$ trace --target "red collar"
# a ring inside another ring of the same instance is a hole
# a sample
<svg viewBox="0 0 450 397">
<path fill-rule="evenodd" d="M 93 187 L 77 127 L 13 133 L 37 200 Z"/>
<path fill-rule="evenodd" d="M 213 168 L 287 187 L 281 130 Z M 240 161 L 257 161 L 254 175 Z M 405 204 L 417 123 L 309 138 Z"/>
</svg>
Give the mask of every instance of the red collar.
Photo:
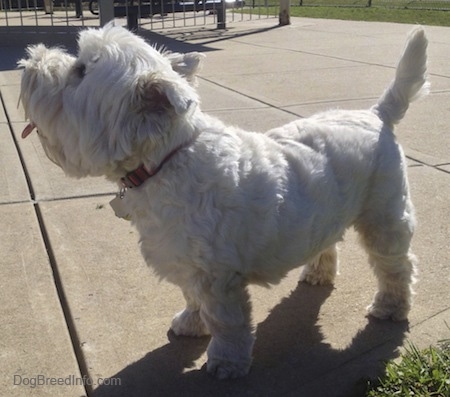
<svg viewBox="0 0 450 397">
<path fill-rule="evenodd" d="M 143 163 L 136 169 L 127 173 L 126 176 L 121 178 L 121 183 L 124 188 L 129 188 L 138 187 L 144 183 L 148 179 L 152 177 L 158 173 L 162 168 L 164 164 L 172 158 L 184 145 L 181 145 L 169 153 L 154 170 L 149 170 Z"/>
</svg>

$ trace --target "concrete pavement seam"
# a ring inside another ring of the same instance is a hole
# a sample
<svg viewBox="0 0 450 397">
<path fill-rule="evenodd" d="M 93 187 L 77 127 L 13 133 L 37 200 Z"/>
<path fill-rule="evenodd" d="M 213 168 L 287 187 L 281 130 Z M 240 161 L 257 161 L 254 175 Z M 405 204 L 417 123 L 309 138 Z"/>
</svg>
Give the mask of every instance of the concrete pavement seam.
<svg viewBox="0 0 450 397">
<path fill-rule="evenodd" d="M 277 107 L 271 104 L 270 103 L 249 95 L 243 93 L 221 84 L 211 79 L 205 77 L 199 76 L 198 77 L 198 78 L 231 92 L 242 96 L 260 103 L 274 109 L 276 109 L 288 114 L 300 117 L 297 113 L 290 111 L 280 107 Z"/>
<path fill-rule="evenodd" d="M 81 349 L 81 345 L 64 289 L 60 273 L 58 268 L 57 263 L 47 231 L 39 203 L 35 201 L 35 195 L 30 176 L 28 171 L 21 151 L 16 138 L 13 132 L 12 126 L 2 94 L 0 89 L 0 101 L 5 113 L 10 133 L 26 179 L 28 189 L 38 223 L 39 229 L 46 251 L 52 272 L 55 287 L 61 308 L 68 331 L 72 346 L 80 373 L 85 379 L 85 376 L 89 378 L 86 361 L 83 353 Z M 92 387 L 90 382 L 86 382 L 83 386 L 88 397 L 92 394 Z"/>
<path fill-rule="evenodd" d="M 440 167 L 448 165 L 450 165 L 450 163 L 429 164 L 429 163 L 423 161 L 406 154 L 405 153 L 405 157 L 410 160 L 414 161 L 418 163 L 422 166 L 425 166 L 447 174 L 450 174 L 450 171 L 449 171 L 445 169 L 439 168 Z"/>
</svg>

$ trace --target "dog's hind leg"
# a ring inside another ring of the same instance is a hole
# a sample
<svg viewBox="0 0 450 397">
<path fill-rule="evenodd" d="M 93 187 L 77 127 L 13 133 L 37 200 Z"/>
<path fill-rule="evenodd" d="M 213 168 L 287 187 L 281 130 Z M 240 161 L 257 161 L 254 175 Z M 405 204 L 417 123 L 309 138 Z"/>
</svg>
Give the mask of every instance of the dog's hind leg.
<svg viewBox="0 0 450 397">
<path fill-rule="evenodd" d="M 309 263 L 304 266 L 300 277 L 300 281 L 303 281 L 312 285 L 329 285 L 334 283 L 334 280 L 338 270 L 338 253 L 335 243 L 327 249 L 323 251 L 314 258 Z"/>
<path fill-rule="evenodd" d="M 413 290 L 411 285 L 415 282 L 416 266 L 417 261 L 410 249 L 410 244 L 415 224 L 412 207 L 406 192 L 406 199 L 397 199 L 395 203 L 390 202 L 389 209 L 397 208 L 395 212 L 387 209 L 383 213 L 367 212 L 357 224 L 356 229 L 360 232 L 361 240 L 369 255 L 369 262 L 378 280 L 378 290 L 368 310 L 369 314 L 380 319 L 390 318 L 397 321 L 406 319 L 411 306 Z M 398 215 L 394 215 L 396 211 Z"/>
<path fill-rule="evenodd" d="M 412 285 L 414 281 L 415 267 L 417 262 L 415 257 L 410 251 L 406 254 L 397 256 L 383 256 L 372 253 L 369 254 L 369 261 L 378 279 L 378 290 L 371 304 L 368 308 L 369 314 L 380 319 L 386 319 L 390 318 L 396 321 L 405 320 L 410 310 L 412 301 Z"/>
</svg>

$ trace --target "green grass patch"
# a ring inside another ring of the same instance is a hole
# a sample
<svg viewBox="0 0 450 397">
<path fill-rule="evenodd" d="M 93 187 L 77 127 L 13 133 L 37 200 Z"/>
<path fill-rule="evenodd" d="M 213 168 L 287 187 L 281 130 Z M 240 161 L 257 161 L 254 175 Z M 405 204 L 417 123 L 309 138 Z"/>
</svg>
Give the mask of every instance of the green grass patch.
<svg viewBox="0 0 450 397">
<path fill-rule="evenodd" d="M 320 18 L 327 19 L 386 22 L 412 24 L 443 26 L 450 26 L 450 11 L 438 10 L 414 9 L 379 7 L 378 6 L 368 7 L 357 5 L 352 7 L 348 6 L 304 6 L 295 5 L 295 0 L 292 0 L 290 11 L 292 17 Z M 279 10 L 278 1 L 272 0 L 268 0 L 269 6 L 267 9 L 261 5 L 254 8 L 247 6 L 242 9 L 235 9 L 233 12 L 237 14 L 244 13 L 260 13 L 268 15 L 278 16 Z M 245 1 L 249 5 L 250 1 Z M 321 4 L 325 1 L 321 0 Z M 345 0 L 347 4 L 350 2 Z"/>
<path fill-rule="evenodd" d="M 425 397 L 450 397 L 450 340 L 439 342 L 436 347 L 431 347 L 420 351 L 411 343 L 402 356 L 400 362 L 389 362 L 386 367 L 386 373 L 384 377 L 380 379 L 375 383 L 369 382 L 369 389 L 366 395 L 368 397 L 416 396 Z"/>
<path fill-rule="evenodd" d="M 291 6 L 291 17 L 298 17 L 319 18 L 332 19 L 366 21 L 391 22 L 396 23 L 416 24 L 442 26 L 450 26 L 450 11 L 428 10 L 420 10 L 374 7 L 351 7 L 307 6 Z"/>
</svg>

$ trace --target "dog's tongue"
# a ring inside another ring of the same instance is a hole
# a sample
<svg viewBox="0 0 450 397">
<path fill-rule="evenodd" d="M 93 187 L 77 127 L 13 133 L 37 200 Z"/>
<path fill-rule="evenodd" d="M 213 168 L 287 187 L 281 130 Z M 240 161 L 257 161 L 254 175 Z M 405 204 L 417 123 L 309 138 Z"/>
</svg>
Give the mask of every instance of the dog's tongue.
<svg viewBox="0 0 450 397">
<path fill-rule="evenodd" d="M 36 127 L 37 126 L 33 123 L 31 123 L 27 125 L 22 132 L 21 136 L 23 140 L 24 139 L 29 136 Z"/>
</svg>

